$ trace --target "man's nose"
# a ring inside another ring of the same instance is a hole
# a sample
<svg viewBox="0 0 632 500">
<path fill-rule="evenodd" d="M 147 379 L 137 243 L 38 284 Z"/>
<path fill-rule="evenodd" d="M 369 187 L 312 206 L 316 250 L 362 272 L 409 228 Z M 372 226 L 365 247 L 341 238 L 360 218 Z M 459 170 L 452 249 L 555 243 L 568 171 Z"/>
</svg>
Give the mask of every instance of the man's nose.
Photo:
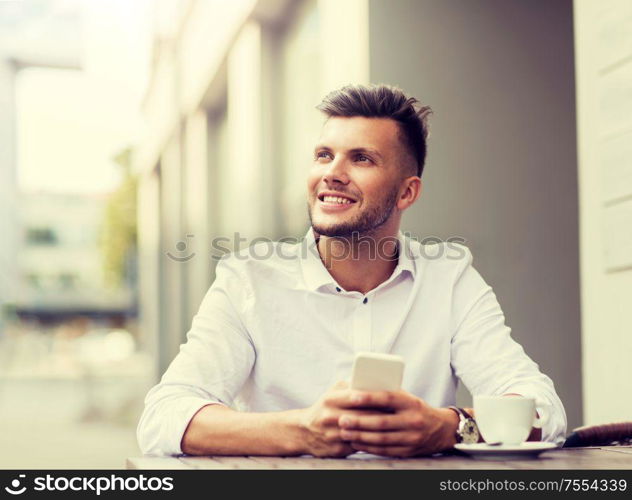
<svg viewBox="0 0 632 500">
<path fill-rule="evenodd" d="M 343 158 L 334 158 L 334 160 L 329 164 L 327 169 L 323 176 L 323 180 L 328 184 L 339 182 L 338 183 L 346 184 L 349 182 L 348 173 L 348 168 L 346 160 Z"/>
</svg>

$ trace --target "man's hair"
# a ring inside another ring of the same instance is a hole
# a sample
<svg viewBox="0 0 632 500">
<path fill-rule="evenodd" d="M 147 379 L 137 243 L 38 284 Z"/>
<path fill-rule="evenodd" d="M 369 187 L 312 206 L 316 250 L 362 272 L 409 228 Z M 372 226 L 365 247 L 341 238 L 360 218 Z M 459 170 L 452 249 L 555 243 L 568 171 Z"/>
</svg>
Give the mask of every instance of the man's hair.
<svg viewBox="0 0 632 500">
<path fill-rule="evenodd" d="M 421 106 L 418 100 L 413 97 L 409 97 L 399 88 L 388 85 L 349 85 L 328 94 L 316 108 L 330 117 L 348 117 L 387 118 L 396 121 L 399 126 L 402 141 L 416 161 L 417 167 L 417 176 L 421 177 L 423 170 L 427 153 L 428 117 L 432 112 L 430 106 Z"/>
</svg>

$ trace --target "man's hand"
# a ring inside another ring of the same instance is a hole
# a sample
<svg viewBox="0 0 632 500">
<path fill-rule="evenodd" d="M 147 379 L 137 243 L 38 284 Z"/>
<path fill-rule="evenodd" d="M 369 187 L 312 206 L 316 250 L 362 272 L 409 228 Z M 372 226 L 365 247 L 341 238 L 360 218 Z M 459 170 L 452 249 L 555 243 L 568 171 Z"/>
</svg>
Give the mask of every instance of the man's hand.
<svg viewBox="0 0 632 500">
<path fill-rule="evenodd" d="M 350 390 L 347 382 L 339 381 L 332 387 L 312 406 L 302 411 L 302 426 L 305 431 L 306 452 L 317 457 L 345 457 L 357 451 L 349 443 L 341 437 L 341 430 L 339 426 L 339 420 L 343 414 L 356 418 L 379 414 L 378 411 L 355 408 L 351 398 L 354 393 Z"/>
<path fill-rule="evenodd" d="M 422 400 L 405 391 L 401 390 L 393 392 L 382 391 L 376 392 L 352 392 L 347 407 L 352 411 L 342 411 L 337 422 L 341 429 L 340 436 L 355 451 L 362 451 L 379 455 L 402 457 L 409 457 L 419 455 L 428 455 L 450 449 L 455 443 L 455 431 L 458 425 L 458 416 L 450 409 L 433 408 Z M 361 415 L 354 411 L 363 408 L 372 408 L 382 410 L 381 414 Z"/>
</svg>

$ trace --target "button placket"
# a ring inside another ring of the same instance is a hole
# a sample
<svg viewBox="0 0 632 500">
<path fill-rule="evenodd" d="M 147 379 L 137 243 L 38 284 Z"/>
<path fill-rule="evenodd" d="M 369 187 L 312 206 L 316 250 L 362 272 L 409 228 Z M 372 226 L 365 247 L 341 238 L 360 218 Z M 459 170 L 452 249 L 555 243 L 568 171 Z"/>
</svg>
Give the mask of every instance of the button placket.
<svg viewBox="0 0 632 500">
<path fill-rule="evenodd" d="M 372 301 L 365 296 L 358 301 L 354 313 L 354 348 L 358 351 L 372 351 L 372 340 L 371 317 Z"/>
</svg>

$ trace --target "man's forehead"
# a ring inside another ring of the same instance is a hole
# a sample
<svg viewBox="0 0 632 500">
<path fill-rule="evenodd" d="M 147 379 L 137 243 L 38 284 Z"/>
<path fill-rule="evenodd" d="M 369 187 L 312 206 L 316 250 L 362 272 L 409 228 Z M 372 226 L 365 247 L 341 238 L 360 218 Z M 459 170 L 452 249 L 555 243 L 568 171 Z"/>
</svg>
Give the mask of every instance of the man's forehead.
<svg viewBox="0 0 632 500">
<path fill-rule="evenodd" d="M 319 142 L 324 145 L 332 147 L 342 147 L 349 149 L 371 148 L 381 150 L 399 146 L 398 141 L 399 128 L 397 122 L 388 118 L 342 117 L 332 117 L 327 119 L 322 128 Z"/>
</svg>

